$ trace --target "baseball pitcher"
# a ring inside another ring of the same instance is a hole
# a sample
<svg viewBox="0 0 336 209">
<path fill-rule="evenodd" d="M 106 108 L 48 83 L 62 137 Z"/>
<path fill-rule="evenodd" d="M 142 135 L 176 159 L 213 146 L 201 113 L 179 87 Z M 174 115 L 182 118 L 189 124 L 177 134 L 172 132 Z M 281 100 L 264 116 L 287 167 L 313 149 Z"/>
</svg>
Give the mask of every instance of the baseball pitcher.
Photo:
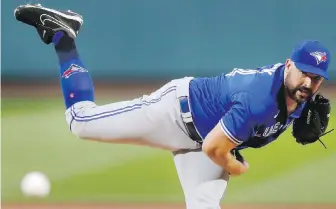
<svg viewBox="0 0 336 209">
<path fill-rule="evenodd" d="M 17 20 L 34 27 L 44 43 L 53 45 L 59 60 L 61 86 L 64 99 L 66 120 L 72 133 L 81 139 L 94 140 L 112 143 L 131 143 L 154 147 L 172 152 L 179 179 L 184 192 L 187 209 L 218 209 L 230 177 L 246 173 L 250 167 L 239 151 L 246 148 L 260 148 L 274 141 L 293 123 L 293 135 L 298 143 L 307 144 L 316 142 L 326 131 L 328 125 L 330 110 L 329 100 L 317 92 L 324 79 L 328 79 L 328 67 L 330 60 L 330 53 L 319 41 L 305 40 L 298 44 L 289 58 L 282 63 L 253 69 L 234 69 L 229 73 L 211 77 L 200 78 L 188 77 L 172 80 L 150 94 L 130 100 L 103 105 L 96 105 L 94 97 L 94 87 L 88 70 L 82 61 L 76 48 L 75 40 L 83 23 L 82 16 L 71 11 L 60 11 L 38 5 L 28 5 L 17 6 L 14 13 Z"/>
</svg>

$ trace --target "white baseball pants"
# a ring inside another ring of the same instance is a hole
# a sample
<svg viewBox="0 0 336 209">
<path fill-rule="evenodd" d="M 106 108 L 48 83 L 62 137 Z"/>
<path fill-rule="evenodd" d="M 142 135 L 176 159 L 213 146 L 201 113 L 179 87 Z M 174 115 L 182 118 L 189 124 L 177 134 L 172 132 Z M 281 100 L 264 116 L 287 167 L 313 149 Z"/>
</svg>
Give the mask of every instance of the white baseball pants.
<svg viewBox="0 0 336 209">
<path fill-rule="evenodd" d="M 130 143 L 147 145 L 173 151 L 174 159 L 178 175 L 184 192 L 187 209 L 216 209 L 220 208 L 219 204 L 227 186 L 229 175 L 220 167 L 215 164 L 202 152 L 200 144 L 189 138 L 181 114 L 180 104 L 178 100 L 179 96 L 189 96 L 189 83 L 192 77 L 187 77 L 179 79 L 173 80 L 149 95 L 145 95 L 128 101 L 118 102 L 100 106 L 88 101 L 79 102 L 67 109 L 65 113 L 67 122 L 72 132 L 80 138 L 96 140 L 115 143 Z"/>
</svg>

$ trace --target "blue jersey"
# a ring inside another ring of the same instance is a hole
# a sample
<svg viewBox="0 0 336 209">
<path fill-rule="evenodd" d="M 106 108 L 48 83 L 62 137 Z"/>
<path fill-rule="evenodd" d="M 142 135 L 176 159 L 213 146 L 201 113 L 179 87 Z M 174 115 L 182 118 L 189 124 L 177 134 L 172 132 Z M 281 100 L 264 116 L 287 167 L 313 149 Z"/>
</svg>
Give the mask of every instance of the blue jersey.
<svg viewBox="0 0 336 209">
<path fill-rule="evenodd" d="M 203 139 L 219 122 L 225 134 L 238 146 L 238 149 L 243 149 L 248 147 L 259 148 L 277 139 L 280 134 L 284 132 L 294 119 L 299 117 L 301 113 L 305 103 L 299 106 L 292 114 L 288 116 L 284 93 L 284 64 L 279 63 L 274 65 L 253 69 L 241 69 L 235 68 L 230 73 L 208 78 L 195 78 L 190 82 L 189 91 L 190 93 L 189 98 L 191 111 L 195 127 L 200 135 Z"/>
</svg>

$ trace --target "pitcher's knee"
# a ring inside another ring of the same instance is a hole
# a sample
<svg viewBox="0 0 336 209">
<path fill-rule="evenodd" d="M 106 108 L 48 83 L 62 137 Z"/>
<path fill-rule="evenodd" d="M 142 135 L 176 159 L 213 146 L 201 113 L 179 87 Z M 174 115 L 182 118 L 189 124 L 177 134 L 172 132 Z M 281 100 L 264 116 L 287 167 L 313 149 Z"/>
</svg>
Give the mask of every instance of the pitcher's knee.
<svg viewBox="0 0 336 209">
<path fill-rule="evenodd" d="M 72 133 L 79 138 L 82 138 L 83 139 L 88 137 L 86 133 L 85 128 L 84 128 L 86 124 L 85 122 L 81 122 L 73 121 L 69 124 L 69 128 Z"/>
<path fill-rule="evenodd" d="M 96 104 L 92 102 L 84 101 L 83 102 L 79 102 L 75 104 L 68 109 L 67 109 L 65 114 L 67 123 L 72 133 L 79 138 L 88 138 L 89 136 L 87 130 L 86 132 L 86 127 L 88 123 L 89 120 L 90 122 L 90 116 L 88 116 L 88 111 L 89 113 L 91 109 L 96 106 Z"/>
</svg>

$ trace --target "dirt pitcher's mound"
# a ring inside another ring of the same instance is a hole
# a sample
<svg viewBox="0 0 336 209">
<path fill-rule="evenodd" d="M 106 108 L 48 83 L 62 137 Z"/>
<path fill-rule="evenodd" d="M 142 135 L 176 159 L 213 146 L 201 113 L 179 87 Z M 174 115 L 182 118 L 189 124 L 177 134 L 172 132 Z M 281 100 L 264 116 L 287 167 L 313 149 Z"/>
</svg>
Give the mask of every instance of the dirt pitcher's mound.
<svg viewBox="0 0 336 209">
<path fill-rule="evenodd" d="M 132 204 L 46 204 L 42 205 L 30 204 L 6 204 L 2 205 L 2 209 L 183 209 L 186 207 L 181 204 L 136 204 L 138 205 Z M 274 205 L 270 204 L 256 205 L 244 205 L 237 204 L 233 205 L 222 205 L 222 209 L 335 209 L 336 205 L 305 205 L 301 204 L 283 205 Z"/>
</svg>

